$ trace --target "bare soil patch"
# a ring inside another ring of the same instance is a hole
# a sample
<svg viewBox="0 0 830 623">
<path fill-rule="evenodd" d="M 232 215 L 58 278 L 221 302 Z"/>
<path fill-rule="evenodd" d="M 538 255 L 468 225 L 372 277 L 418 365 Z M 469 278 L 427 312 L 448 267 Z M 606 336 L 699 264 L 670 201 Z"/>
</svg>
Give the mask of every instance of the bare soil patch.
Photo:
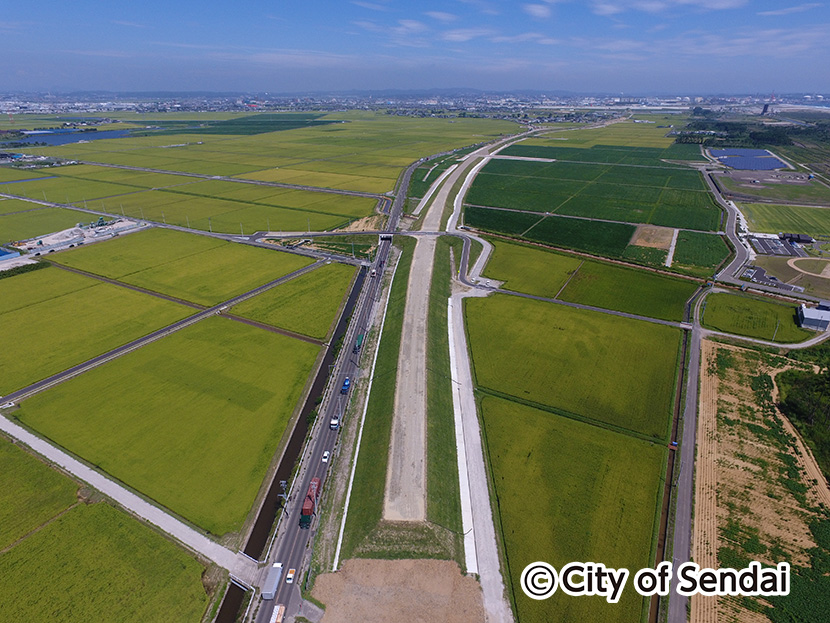
<svg viewBox="0 0 830 623">
<path fill-rule="evenodd" d="M 374 214 L 352 222 L 348 225 L 340 228 L 336 231 L 352 231 L 356 232 L 367 231 L 378 231 L 384 228 L 387 216 L 383 214 Z"/>
<path fill-rule="evenodd" d="M 665 250 L 670 248 L 674 230 L 671 228 L 647 225 L 639 225 L 636 230 L 631 240 L 630 244 L 638 246 L 654 248 Z"/>
<path fill-rule="evenodd" d="M 480 586 L 474 578 L 463 576 L 455 562 L 430 560 L 401 560 L 395 561 L 354 559 L 346 561 L 338 572 L 321 575 L 317 578 L 312 595 L 326 605 L 326 612 L 321 623 L 359 622 L 363 623 L 405 621 L 411 623 L 440 621 L 447 623 L 481 623 L 485 618 Z"/>
</svg>

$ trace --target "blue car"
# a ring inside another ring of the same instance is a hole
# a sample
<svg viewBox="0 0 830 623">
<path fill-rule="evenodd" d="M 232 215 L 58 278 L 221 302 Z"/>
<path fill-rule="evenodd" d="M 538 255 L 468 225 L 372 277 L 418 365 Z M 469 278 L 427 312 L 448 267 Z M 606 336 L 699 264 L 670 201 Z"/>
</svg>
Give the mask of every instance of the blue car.
<svg viewBox="0 0 830 623">
<path fill-rule="evenodd" d="M 343 394 L 347 394 L 349 390 L 350 386 L 350 379 L 347 377 L 344 382 L 342 387 L 341 388 L 340 393 Z"/>
</svg>

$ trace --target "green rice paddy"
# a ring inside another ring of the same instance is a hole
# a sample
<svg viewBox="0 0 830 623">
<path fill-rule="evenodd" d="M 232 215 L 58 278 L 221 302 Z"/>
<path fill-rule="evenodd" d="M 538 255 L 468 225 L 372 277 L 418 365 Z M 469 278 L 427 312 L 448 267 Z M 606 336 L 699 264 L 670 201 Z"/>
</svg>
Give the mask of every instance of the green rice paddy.
<svg viewBox="0 0 830 623">
<path fill-rule="evenodd" d="M 239 530 L 248 515 L 268 467 L 301 396 L 320 347 L 219 317 L 209 318 L 24 401 L 17 415 L 23 423 L 181 516 L 217 536 Z"/>
<path fill-rule="evenodd" d="M 638 433 L 652 438 L 663 439 L 667 433 L 673 394 L 677 356 L 681 334 L 680 330 L 665 326 L 506 295 L 496 295 L 483 299 L 467 299 L 464 303 L 476 383 L 481 387 L 517 399 L 549 407 L 556 412 Z"/>
</svg>

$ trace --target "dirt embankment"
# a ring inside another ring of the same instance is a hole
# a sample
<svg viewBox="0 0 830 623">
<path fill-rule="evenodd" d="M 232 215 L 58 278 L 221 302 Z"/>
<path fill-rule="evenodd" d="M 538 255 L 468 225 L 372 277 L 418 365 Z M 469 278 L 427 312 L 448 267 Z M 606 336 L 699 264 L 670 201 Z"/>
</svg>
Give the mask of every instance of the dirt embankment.
<svg viewBox="0 0 830 623">
<path fill-rule="evenodd" d="M 403 622 L 482 623 L 485 619 L 480 586 L 474 578 L 463 576 L 456 562 L 432 560 L 400 560 L 396 561 L 353 559 L 345 562 L 338 572 L 317 576 L 312 595 L 326 605 L 326 612 L 321 623 L 376 623 Z"/>
</svg>

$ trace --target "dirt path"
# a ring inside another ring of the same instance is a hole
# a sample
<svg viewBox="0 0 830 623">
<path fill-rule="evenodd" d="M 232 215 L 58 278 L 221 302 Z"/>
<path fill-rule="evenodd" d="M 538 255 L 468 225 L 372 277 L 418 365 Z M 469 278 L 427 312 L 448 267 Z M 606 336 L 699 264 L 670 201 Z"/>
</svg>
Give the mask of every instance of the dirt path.
<svg viewBox="0 0 830 623">
<path fill-rule="evenodd" d="M 797 266 L 797 260 L 802 259 L 809 259 L 807 258 L 793 258 L 787 261 L 788 266 L 789 266 L 797 271 L 808 275 L 825 278 L 830 278 L 830 261 L 825 265 L 820 273 L 816 273 L 808 271 Z M 819 259 L 817 258 L 810 258 L 813 259 Z"/>
<path fill-rule="evenodd" d="M 427 322 L 430 286 L 434 261 L 435 241 L 434 237 L 419 237 L 416 244 L 410 272 L 398 364 L 394 419 L 390 446 L 383 516 L 384 520 L 401 521 L 424 521 L 426 517 L 426 374 Z"/>
<path fill-rule="evenodd" d="M 480 588 L 475 578 L 461 574 L 456 563 L 449 561 L 421 560 L 402 560 L 394 561 L 354 559 L 345 562 L 337 573 L 319 575 L 315 583 L 312 596 L 326 604 L 326 611 L 321 623 L 350 623 L 356 621 L 363 623 L 387 623 L 395 621 L 414 623 L 440 622 L 447 623 L 480 623 L 484 618 Z"/>
<path fill-rule="evenodd" d="M 717 516 L 717 474 L 718 454 L 717 431 L 717 391 L 718 379 L 716 375 L 709 372 L 709 362 L 714 356 L 717 347 L 709 340 L 703 340 L 701 347 L 701 372 L 697 437 L 696 477 L 695 482 L 695 506 L 694 527 L 692 543 L 692 559 L 702 567 L 717 568 L 718 535 Z M 691 599 L 691 610 L 690 623 L 718 623 L 717 599 L 695 595 Z"/>
</svg>

